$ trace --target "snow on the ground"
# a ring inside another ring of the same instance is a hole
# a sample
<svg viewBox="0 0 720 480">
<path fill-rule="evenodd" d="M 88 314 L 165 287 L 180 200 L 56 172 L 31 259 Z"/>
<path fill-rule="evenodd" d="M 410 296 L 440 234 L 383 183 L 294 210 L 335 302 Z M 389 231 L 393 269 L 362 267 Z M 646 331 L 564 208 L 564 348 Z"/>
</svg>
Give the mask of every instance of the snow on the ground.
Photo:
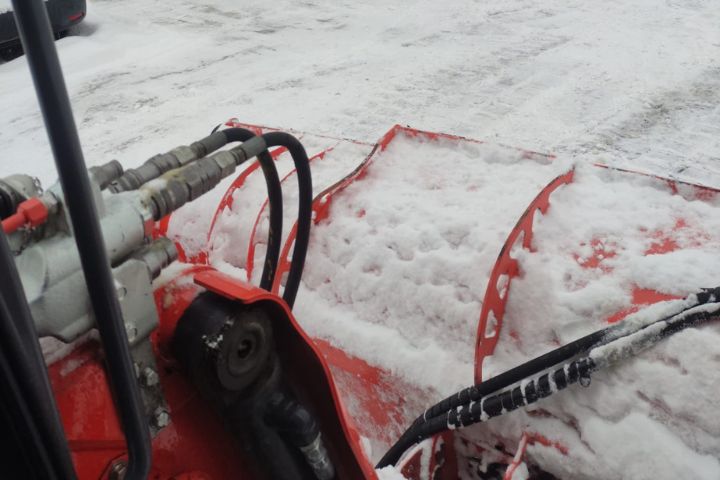
<svg viewBox="0 0 720 480">
<path fill-rule="evenodd" d="M 474 328 L 490 268 L 509 229 L 536 190 L 566 163 L 602 162 L 720 187 L 720 10 L 712 0 L 655 2 L 651 0 L 591 2 L 556 0 L 365 2 L 241 2 L 229 0 L 90 1 L 87 20 L 57 44 L 89 166 L 116 158 L 130 168 L 156 153 L 196 140 L 227 118 L 374 143 L 394 122 L 558 154 L 558 165 L 508 164 L 506 155 L 494 162 L 484 146 L 461 150 L 399 141 L 379 157 L 368 178 L 347 190 L 334 206 L 333 221 L 316 229 L 297 309 L 299 320 L 312 334 L 334 341 L 348 351 L 384 365 L 412 383 L 446 393 L 470 382 Z M 525 277 L 515 280 L 507 320 L 523 326 L 524 342 L 502 338 L 487 368 L 496 372 L 600 326 L 609 313 L 629 305 L 632 286 L 682 294 L 717 283 L 716 204 L 682 201 L 640 181 L 615 181 L 580 170 L 578 183 L 558 191 L 549 214 L 538 222 L 537 253 L 520 258 Z M 571 388 L 540 405 L 549 415 L 517 412 L 469 431 L 478 439 L 490 431 L 506 439 L 511 450 L 523 430 L 530 426 L 571 446 L 571 460 L 552 448 L 530 444 L 527 458 L 563 478 L 718 478 L 720 429 L 713 415 L 711 395 L 718 390 L 717 327 L 679 333 L 633 361 L 597 375 L 589 389 Z M 29 172 L 47 185 L 56 178 L 26 63 L 22 57 L 0 65 L 0 175 Z M 258 178 L 236 193 L 236 208 L 222 215 L 211 239 L 213 263 L 226 269 L 243 268 L 249 231 L 264 197 Z M 173 220 L 169 232 L 192 250 L 203 247 L 214 207 L 231 179 Z M 368 152 L 360 145 L 316 161 L 317 191 Z M 633 230 L 642 226 L 648 232 L 672 230 L 684 249 L 665 255 L 646 255 L 648 238 Z M 578 260 L 590 257 L 592 236 L 609 237 L 616 254 L 603 260 L 613 274 L 579 267 Z M 331 138 L 304 136 L 311 155 L 336 144 Z M 291 169 L 288 158 L 279 162 L 281 176 Z M 293 212 L 294 191 L 288 186 L 285 196 Z M 680 216 L 688 223 L 676 230 Z"/>
<path fill-rule="evenodd" d="M 394 122 L 464 135 L 585 160 L 603 160 L 720 185 L 720 106 L 720 11 L 713 0 L 657 2 L 653 0 L 592 2 L 557 0 L 534 2 L 527 0 L 433 2 L 428 0 L 393 2 L 374 0 L 363 2 L 257 2 L 224 0 L 90 1 L 88 17 L 74 36 L 57 42 L 88 162 L 94 165 L 116 157 L 129 167 L 156 153 L 199 137 L 219 122 L 235 115 L 245 122 L 286 127 L 373 142 Z M 54 180 L 47 143 L 23 58 L 0 65 L 0 174 L 20 170 L 39 175 L 44 182 Z"/>
</svg>

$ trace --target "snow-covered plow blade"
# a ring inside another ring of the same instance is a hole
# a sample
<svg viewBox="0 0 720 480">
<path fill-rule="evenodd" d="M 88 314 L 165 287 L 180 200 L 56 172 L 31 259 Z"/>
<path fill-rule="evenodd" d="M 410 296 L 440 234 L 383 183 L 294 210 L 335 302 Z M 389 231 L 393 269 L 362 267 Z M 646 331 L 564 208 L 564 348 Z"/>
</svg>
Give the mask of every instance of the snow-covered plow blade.
<svg viewBox="0 0 720 480">
<path fill-rule="evenodd" d="M 550 156 L 395 125 L 376 145 L 321 137 L 312 161 L 314 178 L 313 229 L 296 315 L 328 362 L 351 424 L 363 439 L 364 450 L 374 463 L 428 405 L 474 378 L 475 384 L 582 336 L 618 322 L 652 304 L 680 298 L 714 283 L 714 259 L 720 239 L 711 219 L 720 218 L 715 189 L 600 166 L 568 165 Z M 503 418 L 471 428 L 432 435 L 396 462 L 407 478 L 488 478 L 551 474 L 567 479 L 594 469 L 610 477 L 619 473 L 610 465 L 597 470 L 612 455 L 612 444 L 621 441 L 627 427 L 617 416 L 639 417 L 638 437 L 662 427 L 674 441 L 690 444 L 696 455 L 717 454 L 716 430 L 707 431 L 698 418 L 697 401 L 682 401 L 679 388 L 663 390 L 657 376 L 681 386 L 687 367 L 680 353 L 694 345 L 689 333 L 660 348 L 659 361 L 637 360 L 650 366 L 621 367 L 621 381 L 610 374 L 595 387 L 566 393 Z M 231 185 L 221 201 L 196 259 L 257 279 L 255 265 L 262 262 L 266 199 L 243 189 L 253 172 L 246 171 Z M 282 291 L 282 274 L 286 274 L 296 226 L 289 226 L 273 291 Z M 608 422 L 613 428 L 596 439 L 586 422 Z M 696 366 L 703 381 L 717 384 L 717 377 Z M 611 417 L 606 406 L 608 395 L 619 399 Z M 672 449 L 664 454 L 669 465 L 680 461 Z M 196 238 L 180 235 L 178 242 L 199 245 Z M 660 467 L 645 465 L 647 477 Z M 286 200 L 296 195 L 289 187 Z"/>
<path fill-rule="evenodd" d="M 124 235 L 106 237 L 119 252 L 129 234 L 139 241 L 138 252 L 116 267 L 129 340 L 146 415 L 152 430 L 152 478 L 353 478 L 405 478 L 414 480 L 625 477 L 630 464 L 633 478 L 683 477 L 714 478 L 719 471 L 718 423 L 708 416 L 718 384 L 716 346 L 720 336 L 716 325 L 701 326 L 720 312 L 720 291 L 702 289 L 716 283 L 720 194 L 715 189 L 597 165 L 573 165 L 548 155 L 395 125 L 375 144 L 295 132 L 310 152 L 301 163 L 299 141 L 276 130 L 233 122 L 201 142 L 246 140 L 235 150 L 223 150 L 122 193 L 105 192 L 108 216 L 123 226 Z M 52 386 L 79 478 L 122 478 L 131 462 L 97 337 L 72 333 L 83 317 L 58 330 L 46 320 L 39 321 L 40 332 L 74 341 L 70 348 L 46 345 Z M 55 259 L 56 233 L 36 246 L 25 231 L 41 228 L 52 215 L 41 196 L 23 203 L 2 222 L 23 259 L 39 254 Z M 170 215 L 164 208 L 196 187 L 199 169 L 255 147 L 260 161 L 246 163 L 214 189 Z M 154 227 L 122 209 L 135 193 L 151 200 Z M 93 172 L 98 183 L 121 192 L 122 183 L 146 174 L 157 175 L 155 162 L 150 168 L 127 171 L 115 184 L 103 180 L 105 170 Z M 53 296 L 34 299 L 39 319 L 76 312 L 53 304 Z M 31 279 L 41 273 L 26 259 L 18 264 Z M 101 167 L 118 176 L 116 164 Z M 62 279 L 51 288 L 68 288 Z M 644 454 L 651 438 L 653 455 Z"/>
</svg>

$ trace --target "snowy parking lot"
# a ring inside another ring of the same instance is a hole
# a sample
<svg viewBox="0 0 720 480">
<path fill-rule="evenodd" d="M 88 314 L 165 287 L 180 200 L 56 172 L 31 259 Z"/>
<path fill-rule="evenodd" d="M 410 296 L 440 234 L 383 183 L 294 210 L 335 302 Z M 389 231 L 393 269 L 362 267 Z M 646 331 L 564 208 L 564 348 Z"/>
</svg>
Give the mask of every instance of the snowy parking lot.
<svg viewBox="0 0 720 480">
<path fill-rule="evenodd" d="M 720 9 L 713 0 L 623 1 L 481 1 L 319 2 L 309 1 L 245 2 L 225 0 L 91 1 L 86 21 L 58 46 L 88 163 L 96 164 L 116 157 L 129 167 L 160 151 L 203 135 L 212 126 L 232 116 L 245 121 L 373 142 L 394 123 L 473 137 L 589 161 L 605 161 L 720 186 Z M 0 65 L 0 174 L 23 170 L 51 182 L 49 151 L 25 62 L 22 58 Z"/>
</svg>

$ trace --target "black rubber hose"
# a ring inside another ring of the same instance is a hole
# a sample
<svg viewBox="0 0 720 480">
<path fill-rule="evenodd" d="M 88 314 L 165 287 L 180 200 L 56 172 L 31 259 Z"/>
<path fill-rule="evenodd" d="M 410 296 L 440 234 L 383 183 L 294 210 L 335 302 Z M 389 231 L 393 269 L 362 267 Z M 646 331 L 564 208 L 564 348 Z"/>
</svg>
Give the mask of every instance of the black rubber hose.
<svg viewBox="0 0 720 480">
<path fill-rule="evenodd" d="M 266 254 L 260 284 L 260 288 L 270 291 L 274 280 L 280 254 L 283 222 L 283 206 L 282 189 L 276 166 L 269 152 L 266 150 L 257 156 L 265 178 L 268 195 L 269 217 L 269 227 Z M 218 131 L 225 134 L 228 143 L 233 142 L 244 142 L 255 136 L 251 130 L 236 127 Z"/>
<path fill-rule="evenodd" d="M 451 410 L 440 416 L 434 417 L 404 433 L 401 437 L 388 451 L 377 464 L 376 468 L 382 468 L 391 465 L 396 465 L 403 453 L 416 444 L 425 439 L 442 432 L 465 427 L 499 416 L 547 397 L 577 382 L 589 382 L 590 375 L 596 368 L 592 359 L 584 358 L 569 363 L 529 381 L 521 387 L 520 386 L 485 397 L 482 401 L 466 405 L 460 410 Z M 550 376 L 554 378 L 561 378 L 553 389 L 551 385 Z"/>
<path fill-rule="evenodd" d="M 419 417 L 415 420 L 414 424 L 418 424 L 472 401 L 476 401 L 485 396 L 553 366 L 574 357 L 595 347 L 612 340 L 623 334 L 627 327 L 621 322 L 585 336 L 511 369 L 476 385 L 467 388 L 446 398 L 429 408 Z M 717 297 L 720 293 L 717 289 L 708 289 L 695 294 L 696 301 L 688 305 L 687 300 L 678 311 L 665 317 L 667 320 L 681 311 L 696 305 L 704 304 Z"/>
<path fill-rule="evenodd" d="M 563 360 L 552 363 L 548 359 L 566 357 L 568 344 L 478 385 L 463 390 L 443 401 L 446 405 L 449 398 L 454 400 L 448 403 L 454 406 L 432 416 L 421 416 L 413 424 L 388 451 L 378 463 L 377 468 L 396 464 L 404 452 L 419 441 L 446 430 L 465 427 L 533 402 L 578 381 L 589 380 L 589 375 L 599 367 L 593 358 L 586 356 L 564 365 L 552 372 L 545 374 L 523 386 L 526 390 L 522 393 L 519 386 L 501 393 L 500 391 L 560 364 Z M 633 331 L 623 333 L 627 328 L 621 323 L 596 332 L 577 341 L 592 338 L 599 339 L 595 343 L 567 358 L 587 353 L 594 348 L 600 347 L 620 338 L 644 334 L 649 343 L 656 342 L 678 331 L 717 317 L 717 313 L 701 311 L 682 315 L 689 309 L 715 301 L 720 298 L 720 287 L 703 291 L 695 295 L 698 300 L 689 306 L 686 301 L 683 309 L 673 314 Z M 487 386 L 494 379 L 502 376 L 507 380 Z M 657 332 L 648 329 L 661 324 L 662 329 Z M 555 386 L 554 391 L 549 385 L 550 375 Z M 439 403 L 431 409 L 435 411 L 441 407 Z M 535 368 L 543 363 L 547 366 L 541 369 Z M 527 372 L 523 377 L 517 372 Z M 467 401 L 458 403 L 461 397 Z M 480 391 L 487 393 L 477 396 Z M 489 390 L 494 384 L 495 390 Z"/>
<path fill-rule="evenodd" d="M 292 255 L 291 265 L 283 294 L 283 298 L 289 306 L 293 307 L 301 279 L 307 253 L 312 219 L 312 180 L 308 157 L 304 148 L 297 138 L 284 132 L 272 132 L 262 135 L 268 147 L 279 146 L 286 147 L 291 155 L 295 165 L 299 189 L 298 224 L 296 237 Z"/>
<path fill-rule="evenodd" d="M 264 417 L 268 425 L 277 431 L 281 437 L 287 440 L 302 452 L 304 458 L 315 474 L 317 480 L 331 480 L 335 478 L 335 470 L 325 447 L 318 424 L 312 414 L 289 393 L 278 390 L 270 395 L 265 404 L 265 413 Z"/>
<path fill-rule="evenodd" d="M 103 345 L 109 377 L 128 448 L 127 480 L 138 480 L 147 478 L 151 463 L 150 432 L 142 407 L 125 328 L 109 263 L 78 135 L 57 54 L 45 6 L 43 0 L 12 0 L 17 25 L 33 79 L 73 229 L 88 291 Z"/>
</svg>

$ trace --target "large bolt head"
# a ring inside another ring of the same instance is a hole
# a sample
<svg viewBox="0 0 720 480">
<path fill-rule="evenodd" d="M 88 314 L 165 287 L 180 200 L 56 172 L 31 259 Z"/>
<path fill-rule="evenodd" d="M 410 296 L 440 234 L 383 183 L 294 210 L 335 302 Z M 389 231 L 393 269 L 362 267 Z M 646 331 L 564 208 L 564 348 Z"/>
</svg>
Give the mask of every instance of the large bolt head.
<svg viewBox="0 0 720 480">
<path fill-rule="evenodd" d="M 170 416 L 167 410 L 162 407 L 158 407 L 154 413 L 153 422 L 156 427 L 160 429 L 165 427 L 169 425 L 170 421 Z"/>
<path fill-rule="evenodd" d="M 149 367 L 145 367 L 142 372 L 141 378 L 142 384 L 148 387 L 153 387 L 159 383 L 159 375 L 153 369 Z"/>
</svg>

